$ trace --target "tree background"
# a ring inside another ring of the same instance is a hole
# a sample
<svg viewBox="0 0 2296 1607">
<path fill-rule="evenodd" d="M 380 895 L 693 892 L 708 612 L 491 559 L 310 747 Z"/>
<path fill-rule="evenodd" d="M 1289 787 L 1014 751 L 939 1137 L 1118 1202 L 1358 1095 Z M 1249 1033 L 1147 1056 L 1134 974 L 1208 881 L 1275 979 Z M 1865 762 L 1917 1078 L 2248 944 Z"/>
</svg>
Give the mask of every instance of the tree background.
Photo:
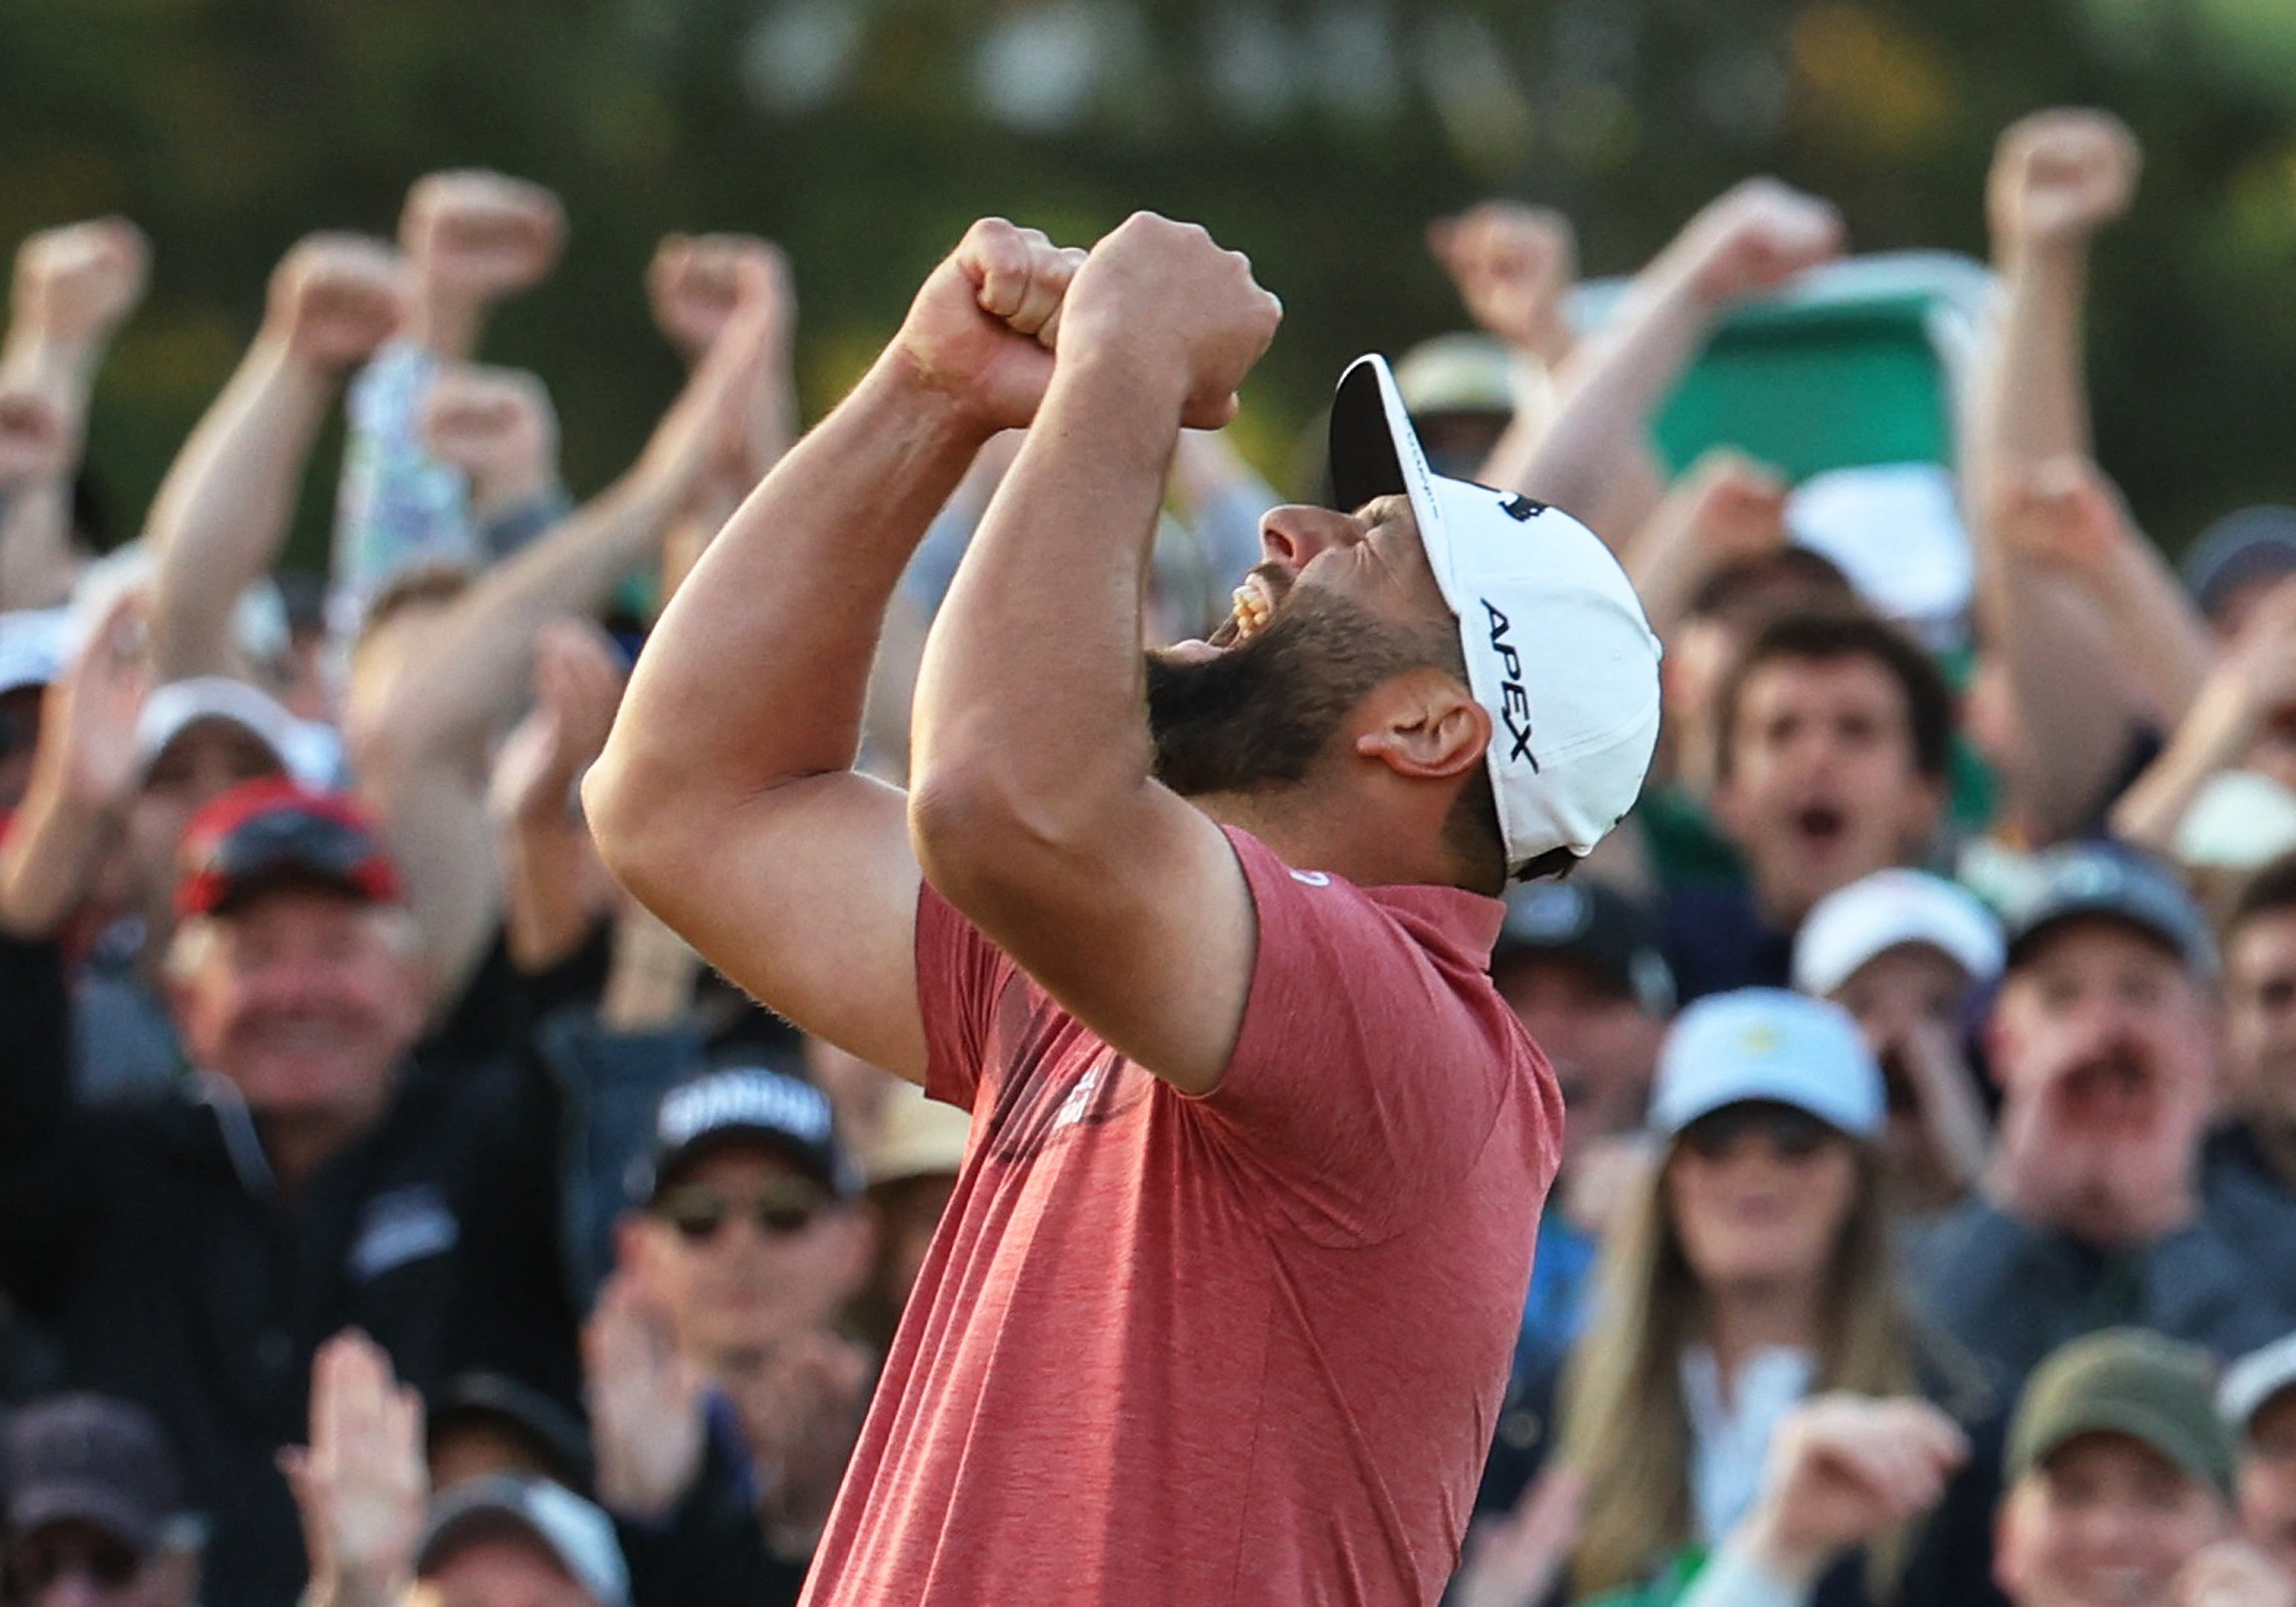
<svg viewBox="0 0 2296 1607">
<path fill-rule="evenodd" d="M 484 356 L 540 372 L 561 410 L 568 483 L 594 489 L 626 462 L 677 382 L 677 366 L 645 316 L 639 274 L 668 231 L 756 230 L 791 252 L 801 300 L 800 387 L 809 419 L 833 401 L 890 329 L 915 282 L 974 215 L 999 212 L 1085 243 L 1140 206 L 1196 219 L 1251 258 L 1290 315 L 1248 395 L 1242 444 L 1280 482 L 1339 365 L 1363 348 L 1398 349 L 1462 320 L 1421 241 L 1428 220 L 1490 194 L 1540 200 L 1573 217 L 1589 276 L 1630 270 L 1701 202 L 1744 175 L 1768 171 L 1838 201 L 1860 252 L 1924 246 L 1983 252 L 1982 183 L 1995 134 L 2015 115 L 2052 103 L 2105 105 L 2136 128 L 2148 162 L 2136 212 L 2099 250 L 2090 348 L 2100 456 L 2171 551 L 2212 515 L 2251 499 L 2296 500 L 2289 403 L 2296 351 L 2296 5 L 2278 0 L 9 0 L 0 13 L 0 236 L 114 211 L 141 223 L 155 245 L 154 290 L 102 377 L 89 448 L 119 535 L 131 533 L 170 456 L 254 329 L 268 270 L 296 236 L 321 226 L 390 233 L 407 183 L 438 166 L 489 165 L 551 185 L 567 203 L 572 249 L 554 278 L 497 320 Z M 309 486 L 292 561 L 322 560 L 325 473 Z"/>
</svg>

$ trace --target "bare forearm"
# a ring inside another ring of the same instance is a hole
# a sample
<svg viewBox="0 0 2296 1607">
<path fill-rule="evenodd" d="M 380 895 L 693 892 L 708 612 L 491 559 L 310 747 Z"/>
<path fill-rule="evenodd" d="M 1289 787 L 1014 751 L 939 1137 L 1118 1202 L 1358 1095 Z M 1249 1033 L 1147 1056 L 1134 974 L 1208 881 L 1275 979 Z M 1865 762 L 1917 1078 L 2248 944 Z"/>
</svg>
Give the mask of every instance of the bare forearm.
<svg viewBox="0 0 2296 1607">
<path fill-rule="evenodd" d="M 512 818 L 506 825 L 503 846 L 506 891 L 505 934 L 510 959 L 522 972 L 539 973 L 559 963 L 579 948 L 605 903 L 587 830 L 561 808 L 553 819 Z"/>
<path fill-rule="evenodd" d="M 2013 780 L 2011 802 L 2029 838 L 2042 845 L 2081 827 L 2106 801 L 2104 793 L 2124 759 L 2133 730 L 2124 670 L 2096 610 L 2081 593 L 2066 591 L 2021 563 L 2004 560 L 1995 566 L 1986 621 L 1987 636 L 2003 653 L 2024 759 Z"/>
<path fill-rule="evenodd" d="M 2006 290 L 1990 362 L 1982 368 L 1967 465 L 1973 490 L 1982 497 L 2001 474 L 2059 456 L 2089 456 L 2090 430 L 2083 372 L 2083 305 L 2086 281 L 2085 247 L 2060 243 L 1997 254 Z"/>
<path fill-rule="evenodd" d="M 22 939 L 44 938 L 56 935 L 87 898 L 98 860 L 117 828 L 113 816 L 100 807 L 73 801 L 58 788 L 36 779 L 10 831 L 0 846 L 0 931 Z"/>
<path fill-rule="evenodd" d="M 626 795 L 637 812 L 672 788 L 687 797 L 749 797 L 780 784 L 849 769 L 858 749 L 865 687 L 888 600 L 928 521 L 961 479 L 983 437 L 939 399 L 912 384 L 890 359 L 879 363 L 846 402 L 788 454 L 728 522 L 666 609 L 633 675 L 605 754 L 593 771 L 588 803 Z"/>
<path fill-rule="evenodd" d="M 1055 837 L 1107 830 L 1108 810 L 1147 780 L 1150 756 L 1142 683 L 1140 612 L 1146 555 L 1185 398 L 1118 353 L 1064 362 L 1020 453 L 981 525 L 928 643 L 919 677 L 911 765 L 917 794 L 987 782 L 1028 813 L 1033 828 Z"/>
<path fill-rule="evenodd" d="M 2163 726 L 2174 726 L 2189 712 L 2214 664 L 2215 652 L 2205 621 L 2151 542 L 2139 536 L 2128 544 L 2115 579 L 2111 612 L 2114 639 L 2127 647 L 2134 689 Z"/>
<path fill-rule="evenodd" d="M 80 567 L 71 543 L 70 498 L 62 482 L 51 481 L 0 491 L 0 611 L 50 608 L 68 601 Z"/>
<path fill-rule="evenodd" d="M 2212 778 L 2237 763 L 2255 738 L 2258 723 L 2234 682 L 2211 682 L 2202 692 L 2164 750 L 2114 804 L 2109 820 L 2116 837 L 2155 852 L 2168 852 L 2185 813 Z"/>
<path fill-rule="evenodd" d="M 379 742 L 399 752 L 469 754 L 482 747 L 486 736 L 512 717 L 530 686 L 535 637 L 551 619 L 592 614 L 602 607 L 622 580 L 657 551 L 678 503 L 677 491 L 632 473 L 580 508 L 562 526 L 492 567 L 437 618 L 420 626 L 421 639 L 397 658 L 394 674 L 353 712 L 364 745 Z"/>
<path fill-rule="evenodd" d="M 332 390 L 329 378 L 271 339 L 259 339 L 176 459 L 156 499 L 146 535 L 159 563 L 152 627 L 155 666 L 164 680 L 234 669 L 228 624 L 243 589 L 269 570 L 284 546 L 302 469 Z"/>
<path fill-rule="evenodd" d="M 1555 397 L 1546 427 L 1534 434 L 1511 435 L 1483 470 L 1490 483 L 1588 513 L 1605 498 L 1625 465 L 1649 462 L 1647 434 L 1652 415 L 1697 355 L 1711 329 L 1716 310 L 1682 275 L 1654 267 L 1614 315 L 1610 327 L 1579 346 L 1555 377 Z"/>
</svg>

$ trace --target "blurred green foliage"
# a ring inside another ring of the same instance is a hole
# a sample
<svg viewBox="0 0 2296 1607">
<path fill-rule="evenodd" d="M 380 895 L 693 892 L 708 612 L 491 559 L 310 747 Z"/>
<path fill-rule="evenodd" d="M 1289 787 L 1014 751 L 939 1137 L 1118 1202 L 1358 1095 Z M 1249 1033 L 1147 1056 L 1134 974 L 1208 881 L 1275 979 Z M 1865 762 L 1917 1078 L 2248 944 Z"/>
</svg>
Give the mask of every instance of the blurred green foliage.
<svg viewBox="0 0 2296 1607">
<path fill-rule="evenodd" d="M 646 319 L 638 277 L 658 236 L 671 230 L 754 229 L 792 253 L 802 305 L 801 388 L 810 417 L 832 401 L 890 328 L 915 281 L 975 214 L 996 211 L 1085 242 L 1139 206 L 1195 218 L 1250 255 L 1290 315 L 1247 400 L 1243 444 L 1280 480 L 1338 365 L 1361 348 L 1398 349 L 1460 318 L 1421 240 L 1427 220 L 1491 193 L 1545 201 L 1575 218 L 1589 274 L 1628 270 L 1710 195 L 1749 173 L 1771 171 L 1840 202 L 1858 249 L 1982 248 L 1981 184 L 1996 132 L 2016 114 L 2064 101 L 2110 106 L 2136 127 L 2148 157 L 2138 210 L 2099 252 L 2091 345 L 2100 452 L 2156 535 L 2173 548 L 2216 511 L 2262 497 L 2296 500 L 2287 408 L 2296 340 L 2296 6 L 2276 0 L 8 0 L 0 25 L 0 239 L 106 211 L 134 217 L 155 242 L 155 289 L 103 378 L 90 449 L 124 526 L 133 525 L 172 452 L 252 330 L 269 268 L 294 237 L 322 226 L 388 233 L 407 183 L 436 166 L 488 165 L 550 184 L 567 202 L 573 247 L 555 278 L 500 317 L 484 354 L 541 372 L 558 398 L 570 482 L 595 488 L 627 460 L 677 380 L 677 367 Z M 324 476 L 315 477 L 294 555 L 308 565 L 323 551 Z"/>
</svg>

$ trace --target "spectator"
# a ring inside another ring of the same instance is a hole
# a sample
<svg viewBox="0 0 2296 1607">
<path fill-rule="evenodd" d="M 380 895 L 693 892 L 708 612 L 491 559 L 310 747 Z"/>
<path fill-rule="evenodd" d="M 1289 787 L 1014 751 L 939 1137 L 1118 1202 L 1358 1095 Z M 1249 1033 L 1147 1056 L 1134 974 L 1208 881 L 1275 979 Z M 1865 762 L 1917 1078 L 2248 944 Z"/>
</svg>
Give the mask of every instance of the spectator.
<svg viewBox="0 0 2296 1607">
<path fill-rule="evenodd" d="M 1927 654 L 1895 627 L 1863 612 L 1783 614 L 1759 629 L 1717 689 L 1715 815 L 1747 866 L 1745 888 L 1685 888 L 1661 905 L 1667 952 L 1686 1000 L 1738 985 L 1784 986 L 1790 977 L 1793 934 L 1818 899 L 1878 869 L 1920 861 L 1929 852 L 1945 806 L 1953 697 Z"/>
<path fill-rule="evenodd" d="M 2226 1009 L 2226 1122 L 2212 1138 L 2212 1160 L 2243 1168 L 2284 1195 L 2296 1194 L 2296 858 L 2282 858 L 2261 870 L 2242 888 L 2222 929 Z"/>
<path fill-rule="evenodd" d="M 157 1423 L 138 1406 L 109 1396 L 81 1394 L 50 1397 L 25 1406 L 8 1421 L 5 1434 L 5 1570 L 11 1607 L 193 1607 L 200 1599 L 201 1521 L 184 1509 L 179 1471 Z"/>
<path fill-rule="evenodd" d="M 592 1481 L 592 1458 L 585 1423 L 564 1403 L 511 1375 L 475 1369 L 454 1375 L 426 1402 L 424 1456 L 431 1489 L 445 1492 L 469 1479 L 494 1474 L 534 1473 L 575 1491 L 588 1490 Z"/>
<path fill-rule="evenodd" d="M 624 1265 L 668 1327 L 673 1343 L 721 1402 L 720 1429 L 728 1429 L 777 1556 L 802 1565 L 818 1537 L 859 1424 L 872 1362 L 838 1331 L 847 1307 L 861 1291 L 872 1261 L 870 1226 L 858 1198 L 861 1179 L 843 1150 L 826 1095 L 795 1077 L 760 1066 L 713 1071 L 673 1089 L 662 1101 L 643 1208 L 624 1229 Z"/>
<path fill-rule="evenodd" d="M 1966 1364 L 1915 1327 L 1892 1278 L 1879 1151 L 1885 1109 L 1881 1075 L 1849 1018 L 1834 1005 L 1758 988 L 1717 996 L 1684 1010 L 1661 1051 L 1650 1121 L 1666 1147 L 1608 1241 L 1600 1307 L 1567 1363 L 1517 1377 L 1507 1411 L 1557 1425 L 1551 1457 L 1583 1486 L 1579 1529 L 1535 1571 L 1520 1551 L 1504 1558 L 1514 1577 L 1502 1587 L 1478 1556 L 1453 1587 L 1458 1601 L 1516 1606 L 1539 1601 L 1566 1565 L 1575 1595 L 1646 1587 L 1660 1603 L 1677 1591 L 1695 1558 L 1737 1530 L 1753 1507 L 1767 1450 L 1796 1401 L 1831 1390 L 1902 1400 L 1935 1392 L 1969 1418 L 1985 1411 Z M 1906 1534 L 1879 1543 L 1869 1565 L 1843 1564 L 1828 1574 L 1820 1601 L 1888 1599 L 1961 1603 L 1982 1599 L 1987 1466 L 1979 1457 L 1957 1484 L 1951 1510 L 1916 1547 Z M 1507 1445 L 1502 1421 L 1480 1504 L 1518 1517 L 1542 1493 L 1529 1477 L 1551 1447 Z"/>
<path fill-rule="evenodd" d="M 1964 1048 L 1978 995 L 1998 981 L 2005 959 L 1999 920 L 1978 898 L 1950 881 L 1915 870 L 1886 868 L 1820 899 L 1796 936 L 1792 975 L 1797 990 L 1841 1004 L 1854 1017 L 1883 1070 L 1890 1114 L 1883 1150 L 1898 1214 L 1932 1215 L 1960 1201 L 1981 1177 L 1990 1137 L 1990 1118 Z"/>
<path fill-rule="evenodd" d="M 71 1042 L 56 944 L 12 939 L 0 948 L 0 1280 L 27 1312 L 57 1328 L 69 1379 L 141 1400 L 166 1424 L 217 1521 L 210 1561 L 218 1599 L 284 1603 L 299 1574 L 293 1516 L 271 1457 L 303 1420 L 307 1358 L 322 1337 L 354 1321 L 387 1344 L 408 1377 L 429 1388 L 469 1365 L 508 1369 L 569 1400 L 575 1392 L 572 1321 L 558 1268 L 551 1094 L 539 1071 L 407 1063 L 422 1024 L 424 988 L 394 870 L 366 817 L 343 800 L 272 780 L 234 789 L 196 816 L 187 838 L 170 972 L 177 1023 L 199 1075 L 180 1096 L 145 1112 L 75 1113 L 64 1100 Z"/>
<path fill-rule="evenodd" d="M 2207 1359 L 2201 1352 L 2137 1330 L 2116 1330 L 2071 1342 L 2045 1360 L 2026 1387 L 2010 1428 L 2007 1464 L 2009 1486 L 1998 1510 L 1995 1576 L 2014 1607 L 2061 1607 L 2108 1602 L 2180 1607 L 2285 1607 L 2296 1598 L 2296 1583 L 2256 1546 L 2228 1536 L 2226 1493 L 2231 1471 L 2231 1447 L 2209 1408 Z M 1684 1600 L 1684 1607 L 1802 1607 L 1813 1599 L 1810 1582 L 1826 1558 L 1937 1500 L 1941 1460 L 1950 1452 L 1938 1425 L 1890 1418 L 1888 1402 L 1815 1402 L 1781 1432 L 1755 1522 L 1719 1554 Z"/>
<path fill-rule="evenodd" d="M 2285 1205 L 2233 1178 L 2202 1192 L 2201 1147 L 2216 1083 L 2213 949 L 2198 910 L 2165 871 L 2108 849 L 2068 844 L 2036 858 L 2037 889 L 2008 922 L 2007 970 L 1986 1030 L 1990 1064 L 2004 1096 L 2000 1128 L 1982 1192 L 1937 1224 L 1916 1246 L 1915 1274 L 1927 1311 L 2012 1384 L 2058 1343 L 2101 1327 L 2135 1323 L 2230 1356 L 2296 1326 L 2288 1271 L 2296 1262 Z"/>
<path fill-rule="evenodd" d="M 2239 1520 L 2246 1537 L 2292 1577 L 2296 1577 L 2296 1336 L 2288 1336 L 2244 1356 L 2225 1371 L 2216 1395 L 2219 1414 L 2236 1440 L 2235 1496 Z"/>
<path fill-rule="evenodd" d="M 1505 918 L 1492 958 L 1492 977 L 1500 993 L 1553 1066 L 1566 1111 L 1561 1167 L 1541 1221 L 1518 1355 L 1558 1349 L 1576 1339 L 1592 1300 L 1597 1241 L 1648 1157 L 1644 1129 L 1648 1096 L 1659 1045 L 1674 1006 L 1673 983 L 1648 916 L 1634 901 L 1594 880 L 1528 883 L 1509 891 Z"/>
<path fill-rule="evenodd" d="M 2239 639 L 2254 608 L 2285 578 L 2296 573 L 2296 510 L 2275 505 L 2244 508 L 2218 519 L 2201 532 L 2184 552 L 2180 570 L 2186 590 L 2220 642 L 2229 643 Z"/>
<path fill-rule="evenodd" d="M 597 1507 L 547 1478 L 504 1473 L 485 1475 L 454 1487 L 431 1504 L 414 1554 L 412 1575 L 451 1607 L 631 1607 L 631 1580 L 610 1519 Z"/>
<path fill-rule="evenodd" d="M 2296 1597 L 2296 1587 L 2249 1547 L 2227 1540 L 2233 1451 L 2210 1403 L 2210 1363 L 2203 1352 L 2140 1331 L 2116 1330 L 2074 1340 L 2044 1359 L 2023 1390 L 2009 1434 L 2007 1488 L 1998 1524 L 1996 1576 L 2015 1607 L 2051 1607 L 2113 1591 L 2116 1599 L 2184 1607 L 2283 1607 Z"/>
</svg>

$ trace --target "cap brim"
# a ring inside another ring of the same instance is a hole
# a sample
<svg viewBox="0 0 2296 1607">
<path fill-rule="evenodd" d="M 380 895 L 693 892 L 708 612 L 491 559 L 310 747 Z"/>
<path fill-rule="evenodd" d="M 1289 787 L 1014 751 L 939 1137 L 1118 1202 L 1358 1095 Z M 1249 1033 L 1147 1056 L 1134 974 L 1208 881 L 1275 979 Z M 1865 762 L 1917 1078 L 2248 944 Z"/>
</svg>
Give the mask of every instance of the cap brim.
<svg viewBox="0 0 2296 1607">
<path fill-rule="evenodd" d="M 1343 511 L 1353 511 L 1378 498 L 1402 494 L 1409 498 L 1429 562 L 1447 605 L 1455 615 L 1460 607 L 1453 587 L 1450 536 L 1436 487 L 1438 478 L 1430 467 L 1392 369 L 1384 357 L 1374 354 L 1361 356 L 1346 369 L 1334 396 L 1329 437 L 1330 464 L 1336 504 Z"/>
<path fill-rule="evenodd" d="M 86 1523 L 116 1538 L 140 1556 L 147 1556 L 157 1549 L 161 1533 L 156 1519 L 128 1504 L 116 1490 L 102 1485 L 58 1482 L 12 1493 L 6 1503 L 10 1528 L 18 1535 L 59 1522 Z"/>
<path fill-rule="evenodd" d="M 2048 1433 L 2021 1447 L 2014 1473 L 2039 1466 L 2075 1440 L 2093 1434 L 2117 1434 L 2137 1441 L 2163 1457 L 2187 1477 L 2219 1488 L 2229 1469 L 2211 1459 L 2174 1420 L 2131 1401 L 2098 1401 L 2052 1425 Z"/>
<path fill-rule="evenodd" d="M 724 1149 L 744 1146 L 766 1150 L 808 1179 L 821 1185 L 835 1197 L 843 1198 L 850 1194 L 849 1180 L 838 1175 L 839 1168 L 801 1140 L 780 1129 L 751 1124 L 732 1123 L 708 1129 L 680 1145 L 658 1152 L 644 1193 L 648 1204 L 658 1199 L 680 1173 L 704 1157 Z"/>
</svg>

